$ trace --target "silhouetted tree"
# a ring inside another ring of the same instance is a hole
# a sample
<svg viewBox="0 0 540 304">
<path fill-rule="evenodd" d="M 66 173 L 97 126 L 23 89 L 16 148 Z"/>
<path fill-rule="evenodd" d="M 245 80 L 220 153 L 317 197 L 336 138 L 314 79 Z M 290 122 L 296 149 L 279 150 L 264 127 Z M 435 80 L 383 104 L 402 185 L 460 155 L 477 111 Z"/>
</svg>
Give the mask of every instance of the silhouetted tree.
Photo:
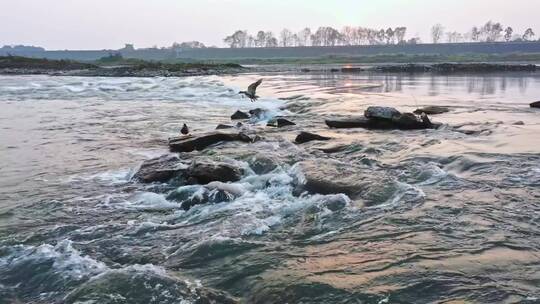
<svg viewBox="0 0 540 304">
<path fill-rule="evenodd" d="M 505 32 L 504 37 L 505 41 L 508 42 L 511 40 L 513 33 L 513 28 L 511 27 L 507 27 L 504 32 Z"/>
<path fill-rule="evenodd" d="M 523 35 L 522 38 L 524 41 L 528 41 L 532 39 L 535 35 L 535 34 L 532 29 L 533 28 L 528 28 Z"/>
<path fill-rule="evenodd" d="M 444 28 L 441 24 L 437 24 L 433 26 L 431 30 L 431 35 L 433 43 L 439 43 L 444 33 Z"/>
<path fill-rule="evenodd" d="M 288 29 L 283 29 L 280 34 L 280 38 L 281 42 L 280 45 L 283 47 L 288 47 L 292 45 L 292 39 L 293 33 Z"/>
<path fill-rule="evenodd" d="M 311 34 L 312 36 L 311 29 L 307 27 L 298 33 L 299 45 L 302 46 L 307 46 L 311 45 Z"/>
</svg>

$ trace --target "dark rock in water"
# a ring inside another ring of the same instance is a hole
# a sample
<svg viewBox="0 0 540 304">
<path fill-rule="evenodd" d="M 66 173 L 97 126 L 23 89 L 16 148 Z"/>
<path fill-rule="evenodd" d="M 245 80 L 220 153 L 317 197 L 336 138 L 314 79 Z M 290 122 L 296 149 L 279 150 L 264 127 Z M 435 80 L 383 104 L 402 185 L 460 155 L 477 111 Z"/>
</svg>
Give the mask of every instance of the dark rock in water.
<svg viewBox="0 0 540 304">
<path fill-rule="evenodd" d="M 234 141 L 247 142 L 252 142 L 253 140 L 247 135 L 243 133 L 232 133 L 213 132 L 197 136 L 189 136 L 185 137 L 173 138 L 169 140 L 169 147 L 172 152 L 191 152 L 196 150 L 200 151 L 212 145 L 222 142 Z"/>
<path fill-rule="evenodd" d="M 428 115 L 434 115 L 446 113 L 450 111 L 451 110 L 447 107 L 439 106 L 428 106 L 415 110 L 413 113 L 420 115 L 420 114 L 424 113 Z"/>
<path fill-rule="evenodd" d="M 351 118 L 335 119 L 328 119 L 324 122 L 331 128 L 355 128 L 376 129 L 392 129 L 396 127 L 391 120 L 386 120 L 370 119 L 363 117 L 349 117 Z"/>
<path fill-rule="evenodd" d="M 311 71 L 311 70 L 307 68 L 303 68 L 302 67 L 301 72 L 306 73 L 312 72 Z"/>
<path fill-rule="evenodd" d="M 133 177 L 134 181 L 135 179 L 144 183 L 161 182 L 166 182 L 174 177 L 187 168 L 186 164 L 181 163 L 179 157 L 175 155 L 165 155 L 158 158 L 153 159 L 145 161 L 141 166 L 137 172 Z"/>
<path fill-rule="evenodd" d="M 175 190 L 168 195 L 166 199 L 170 201 L 175 201 L 181 203 L 182 209 L 187 210 L 191 208 L 196 205 L 206 204 L 209 200 L 209 195 L 210 191 L 202 186 L 198 185 L 192 185 L 188 186 L 183 186 Z"/>
<path fill-rule="evenodd" d="M 356 73 L 364 71 L 365 70 L 359 67 L 343 67 L 342 69 L 341 67 L 341 72 L 344 73 Z"/>
<path fill-rule="evenodd" d="M 329 147 L 325 147 L 317 148 L 321 151 L 328 154 L 337 153 L 345 150 L 351 146 L 349 145 L 337 145 Z"/>
<path fill-rule="evenodd" d="M 279 128 L 287 126 L 296 125 L 295 123 L 284 118 L 278 118 L 274 120 L 268 122 L 267 126 L 275 127 Z"/>
<path fill-rule="evenodd" d="M 259 175 L 264 174 L 271 172 L 278 167 L 278 161 L 275 159 L 260 153 L 255 155 L 248 161 L 250 167 L 255 173 Z"/>
<path fill-rule="evenodd" d="M 229 125 L 223 124 L 219 124 L 216 128 L 216 130 L 227 129 L 231 129 L 235 127 L 231 125 Z"/>
<path fill-rule="evenodd" d="M 73 291 L 65 298 L 63 303 L 131 303 L 135 304 L 150 303 L 179 303 L 179 298 L 184 303 L 213 304 L 213 303 L 234 304 L 238 302 L 233 299 L 224 293 L 201 287 L 198 287 L 194 284 L 188 284 L 186 280 L 175 277 L 177 276 L 168 275 L 165 271 L 153 266 L 128 266 L 120 269 L 111 269 L 89 280 Z"/>
<path fill-rule="evenodd" d="M 334 212 L 340 210 L 344 208 L 348 205 L 350 200 L 345 196 L 341 195 L 336 195 L 332 196 L 328 196 L 323 199 L 323 201 L 322 206 Z"/>
<path fill-rule="evenodd" d="M 520 125 L 521 126 L 526 124 L 522 121 L 517 121 L 512 124 L 514 125 Z"/>
<path fill-rule="evenodd" d="M 538 102 L 534 102 L 530 104 L 530 107 L 533 108 L 540 108 L 540 101 L 536 101 Z"/>
<path fill-rule="evenodd" d="M 395 108 L 389 107 L 375 106 L 371 106 L 365 111 L 364 115 L 366 118 L 375 119 L 386 119 L 390 120 L 397 116 L 399 116 L 401 113 L 397 110 Z"/>
<path fill-rule="evenodd" d="M 435 124 L 430 121 L 426 114 L 423 114 L 419 117 L 412 113 L 401 113 L 395 109 L 390 107 L 369 107 L 365 112 L 365 117 L 356 117 L 341 119 L 328 119 L 325 121 L 328 126 L 332 128 L 355 128 L 378 129 L 391 129 L 410 130 L 419 129 L 436 128 L 440 126 L 440 124 Z"/>
<path fill-rule="evenodd" d="M 331 67 L 330 72 L 335 73 L 340 71 L 340 70 L 336 68 L 332 68 Z"/>
<path fill-rule="evenodd" d="M 422 129 L 431 128 L 431 123 L 428 117 L 424 114 L 421 118 L 412 113 L 404 113 L 391 120 L 396 124 L 396 128 L 403 130 L 407 130 Z"/>
<path fill-rule="evenodd" d="M 429 72 L 431 69 L 431 67 L 426 65 L 412 64 L 406 64 L 404 65 L 392 65 L 378 66 L 371 69 L 372 70 L 379 72 L 394 73 L 420 73 Z"/>
<path fill-rule="evenodd" d="M 249 119 L 250 117 L 251 116 L 247 113 L 243 112 L 239 110 L 237 110 L 231 117 L 232 120 L 236 120 Z"/>
<path fill-rule="evenodd" d="M 297 144 L 301 144 L 306 143 L 312 141 L 318 140 L 323 141 L 330 140 L 331 138 L 308 132 L 302 132 L 296 137 L 295 141 Z"/>
<path fill-rule="evenodd" d="M 232 182 L 240 180 L 243 173 L 242 169 L 226 163 L 216 162 L 212 161 L 196 160 L 190 166 L 187 170 L 186 173 L 190 178 L 194 178 L 199 184 L 207 184 L 214 181 L 227 182 Z"/>
</svg>

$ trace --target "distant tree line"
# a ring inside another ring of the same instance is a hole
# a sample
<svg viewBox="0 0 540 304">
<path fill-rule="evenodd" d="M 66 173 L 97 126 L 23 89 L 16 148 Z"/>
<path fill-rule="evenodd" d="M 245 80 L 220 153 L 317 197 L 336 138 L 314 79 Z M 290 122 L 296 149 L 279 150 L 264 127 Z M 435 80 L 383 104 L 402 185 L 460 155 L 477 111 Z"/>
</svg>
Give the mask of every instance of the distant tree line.
<svg viewBox="0 0 540 304">
<path fill-rule="evenodd" d="M 238 30 L 231 35 L 224 38 L 224 43 L 231 48 L 262 47 L 293 47 L 316 46 L 361 45 L 403 44 L 408 43 L 415 44 L 420 42 L 419 38 L 404 39 L 407 31 L 407 27 L 401 27 L 382 29 L 374 29 L 362 27 L 355 27 L 347 26 L 340 30 L 330 27 L 320 27 L 314 32 L 308 27 L 296 33 L 288 29 L 283 29 L 277 37 L 272 31 L 259 31 L 253 35 L 244 30 Z"/>
<path fill-rule="evenodd" d="M 431 37 L 433 43 L 441 43 L 445 42 L 449 43 L 472 42 L 493 42 L 504 41 L 508 42 L 513 41 L 534 41 L 535 34 L 532 28 L 527 28 L 523 34 L 516 33 L 511 26 L 504 27 L 500 22 L 487 21 L 483 26 L 474 26 L 468 33 L 460 33 L 456 31 L 446 31 L 444 26 L 440 24 L 434 25 L 431 29 Z"/>
</svg>

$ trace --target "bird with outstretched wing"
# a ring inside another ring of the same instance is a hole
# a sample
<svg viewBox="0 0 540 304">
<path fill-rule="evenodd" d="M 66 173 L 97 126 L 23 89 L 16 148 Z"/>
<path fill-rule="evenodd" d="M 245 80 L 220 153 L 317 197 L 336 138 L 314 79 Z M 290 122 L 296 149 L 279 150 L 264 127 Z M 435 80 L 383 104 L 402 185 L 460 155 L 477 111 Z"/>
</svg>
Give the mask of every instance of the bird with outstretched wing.
<svg viewBox="0 0 540 304">
<path fill-rule="evenodd" d="M 261 79 L 258 80 L 258 81 L 249 85 L 247 91 L 240 91 L 239 94 L 243 94 L 249 98 L 253 102 L 255 101 L 260 97 L 256 95 L 256 91 L 257 87 L 261 84 L 263 80 Z"/>
</svg>

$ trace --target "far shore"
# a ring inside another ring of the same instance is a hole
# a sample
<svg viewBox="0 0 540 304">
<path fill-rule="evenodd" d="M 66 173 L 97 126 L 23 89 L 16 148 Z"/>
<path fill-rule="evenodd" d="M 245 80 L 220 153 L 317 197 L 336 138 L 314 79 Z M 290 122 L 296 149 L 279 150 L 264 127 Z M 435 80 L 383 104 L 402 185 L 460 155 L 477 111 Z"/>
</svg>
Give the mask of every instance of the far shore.
<svg viewBox="0 0 540 304">
<path fill-rule="evenodd" d="M 265 71 L 271 66 L 278 67 L 270 70 L 280 71 L 279 65 L 293 67 L 300 72 L 304 73 L 317 72 L 342 73 L 426 73 L 441 74 L 464 73 L 521 72 L 535 73 L 540 70 L 536 64 L 524 63 L 469 62 L 393 63 L 384 62 L 369 64 L 359 64 L 352 62 L 337 63 L 332 61 L 307 64 L 303 64 L 285 61 L 281 63 L 277 62 L 270 64 L 259 64 L 248 67 L 236 63 L 198 62 L 178 62 L 146 61 L 134 59 L 112 58 L 104 58 L 98 61 L 88 62 L 83 62 L 67 60 L 56 60 L 10 56 L 0 57 L 0 75 L 39 75 L 62 76 L 113 77 L 178 77 L 234 74 L 257 71 Z M 283 70 L 290 70 L 290 68 L 283 68 Z"/>
</svg>

